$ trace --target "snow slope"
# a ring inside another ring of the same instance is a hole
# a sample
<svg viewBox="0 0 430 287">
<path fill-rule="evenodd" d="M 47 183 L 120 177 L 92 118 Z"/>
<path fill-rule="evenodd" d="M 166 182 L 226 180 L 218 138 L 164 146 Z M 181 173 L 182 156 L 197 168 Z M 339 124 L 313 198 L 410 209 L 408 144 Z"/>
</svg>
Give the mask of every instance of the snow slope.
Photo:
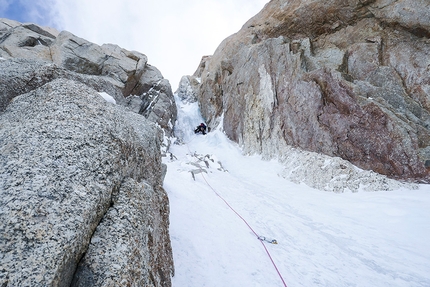
<svg viewBox="0 0 430 287">
<path fill-rule="evenodd" d="M 393 191 L 336 193 L 318 190 L 282 178 L 285 167 L 275 161 L 263 161 L 257 156 L 243 156 L 238 146 L 228 140 L 219 129 L 204 136 L 194 135 L 191 130 L 202 121 L 196 104 L 183 104 L 177 99 L 179 104 L 177 131 L 183 142 L 170 147 L 171 156 L 164 159 L 168 169 L 164 184 L 170 200 L 170 229 L 175 265 L 174 287 L 200 286 L 285 286 L 258 238 L 237 214 L 227 206 L 226 202 L 240 215 L 259 236 L 277 240 L 278 244 L 264 243 L 287 286 L 391 286 L 430 286 L 430 185 L 421 185 L 414 189 L 401 188 Z M 195 171 L 195 181 L 190 171 Z"/>
</svg>

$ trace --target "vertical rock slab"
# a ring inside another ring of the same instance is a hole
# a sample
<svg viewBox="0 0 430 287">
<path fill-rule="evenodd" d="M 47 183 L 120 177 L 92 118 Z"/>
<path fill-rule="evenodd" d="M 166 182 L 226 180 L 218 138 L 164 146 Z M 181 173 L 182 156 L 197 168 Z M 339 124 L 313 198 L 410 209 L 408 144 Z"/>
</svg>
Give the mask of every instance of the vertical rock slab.
<svg viewBox="0 0 430 287">
<path fill-rule="evenodd" d="M 430 159 L 430 118 L 429 99 L 430 63 L 429 20 L 429 5 L 428 1 L 394 0 L 346 1 L 274 0 L 266 4 L 262 11 L 247 22 L 240 31 L 224 40 L 211 57 L 206 57 L 199 66 L 194 77 L 201 77 L 201 84 L 192 90 L 197 91 L 201 110 L 210 128 L 215 128 L 223 120 L 223 129 L 230 138 L 242 145 L 247 153 L 261 153 L 263 157 L 284 159 L 291 146 L 344 159 L 363 169 L 372 170 L 395 179 L 430 182 L 430 174 L 424 163 Z"/>
<path fill-rule="evenodd" d="M 78 82 L 62 79 L 56 79 L 28 93 L 14 98 L 0 117 L 0 233 L 0 282 L 2 286 L 70 286 L 73 279 L 78 280 L 80 272 L 75 275 L 78 264 L 85 253 L 92 254 L 88 260 L 97 262 L 96 256 L 104 256 L 106 243 L 117 251 L 126 262 L 130 263 L 127 282 L 143 281 L 152 282 L 153 286 L 169 286 L 173 270 L 171 250 L 168 235 L 168 199 L 161 185 L 160 131 L 140 116 L 108 103 L 94 90 Z M 104 230 L 116 230 L 122 226 L 126 226 L 132 237 L 122 236 L 118 247 L 116 236 L 97 235 L 92 242 L 93 234 L 103 234 Z M 113 274 L 110 279 L 126 285 L 123 274 Z M 121 251 L 126 250 L 139 250 L 139 255 Z M 128 220 L 131 210 L 135 211 L 137 216 Z M 107 286 L 108 280 L 103 276 L 101 286 Z M 139 264 L 133 265 L 137 256 L 142 258 Z"/>
<path fill-rule="evenodd" d="M 160 223 L 165 224 L 168 220 L 168 211 L 161 203 L 165 202 L 167 198 L 158 198 L 157 194 L 150 185 L 137 182 L 131 179 L 127 179 L 122 184 L 117 193 L 113 194 L 111 206 L 96 230 L 91 240 L 88 250 L 80 263 L 71 286 L 81 287 L 88 286 L 170 286 L 170 271 L 166 266 L 167 261 L 171 263 L 171 258 L 165 255 L 162 249 L 168 241 L 160 242 L 167 234 L 162 234 L 169 226 L 160 226 Z M 147 216 L 147 210 L 155 210 L 160 209 L 164 210 L 161 216 L 151 217 Z"/>
</svg>

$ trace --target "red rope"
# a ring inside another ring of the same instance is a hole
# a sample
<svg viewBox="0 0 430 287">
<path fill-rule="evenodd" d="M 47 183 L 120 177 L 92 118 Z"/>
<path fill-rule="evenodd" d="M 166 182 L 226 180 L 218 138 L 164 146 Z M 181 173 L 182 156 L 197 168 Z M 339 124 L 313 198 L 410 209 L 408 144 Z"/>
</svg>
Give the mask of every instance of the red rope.
<svg viewBox="0 0 430 287">
<path fill-rule="evenodd" d="M 203 178 L 206 183 L 219 198 L 240 218 L 248 227 L 259 240 L 263 246 L 274 267 L 278 274 L 284 286 L 287 287 L 287 286 L 280 272 L 271 255 L 263 241 L 263 240 L 260 239 L 260 237 L 253 229 L 248 223 L 232 206 L 218 193 L 216 191 L 208 182 L 202 172 L 201 174 Z"/>
<path fill-rule="evenodd" d="M 260 239 L 260 237 L 253 229 L 243 217 L 215 190 L 208 182 L 205 177 L 203 173 L 201 173 L 201 174 L 203 178 L 206 183 L 217 196 L 239 217 L 248 227 L 261 243 L 263 246 L 269 258 L 272 263 L 282 282 L 284 286 L 284 287 L 288 287 L 283 278 L 280 272 L 271 255 L 263 241 L 263 240 Z M 191 155 L 191 151 L 188 144 L 193 140 L 196 138 L 193 138 L 190 142 L 186 143 L 187 149 Z"/>
</svg>

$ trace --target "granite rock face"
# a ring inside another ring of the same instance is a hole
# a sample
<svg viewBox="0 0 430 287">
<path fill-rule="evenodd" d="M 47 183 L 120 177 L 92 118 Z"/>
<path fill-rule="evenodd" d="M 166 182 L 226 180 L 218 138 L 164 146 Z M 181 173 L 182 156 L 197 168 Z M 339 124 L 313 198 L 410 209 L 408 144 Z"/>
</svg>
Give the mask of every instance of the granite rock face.
<svg viewBox="0 0 430 287">
<path fill-rule="evenodd" d="M 0 263 L 0 286 L 170 286 L 174 270 L 169 234 L 169 202 L 162 185 L 165 169 L 161 162 L 162 136 L 171 133 L 176 112 L 170 85 L 156 68 L 148 64 L 146 56 L 137 52 L 130 52 L 113 45 L 98 46 L 66 32 L 59 33 L 51 29 L 0 18 Z M 133 103 L 140 108 L 135 113 L 129 103 L 135 97 L 139 99 Z"/>
<path fill-rule="evenodd" d="M 84 80 L 95 76 L 108 85 L 105 91 L 104 85 L 99 85 L 97 91 L 109 93 L 119 104 L 128 105 L 134 98 L 132 108 L 136 109 L 136 105 L 143 116 L 149 117 L 160 125 L 169 136 L 172 131 L 172 126 L 176 119 L 176 108 L 169 82 L 161 76 L 160 71 L 149 64 L 145 55 L 135 51 L 128 51 L 112 44 L 105 44 L 100 46 L 78 37 L 66 31 L 58 32 L 49 31 L 34 24 L 24 24 L 0 18 L 0 58 L 4 60 L 13 59 L 25 59 L 53 64 L 57 67 L 79 75 Z M 0 99 L 3 103 L 0 108 L 5 107 L 12 96 L 3 94 Z M 157 93 L 157 97 L 149 98 L 153 93 Z M 6 97 L 6 105 L 3 101 Z"/>
<path fill-rule="evenodd" d="M 430 2 L 423 0 L 416 1 L 408 0 L 397 1 L 391 0 L 349 1 L 272 0 L 237 33 L 224 40 L 211 57 L 205 57 L 193 77 L 201 79 L 201 83 L 196 89 L 202 113 L 211 128 L 217 127 L 221 120 L 226 134 L 250 153 L 260 153 L 267 158 L 277 157 L 282 159 L 291 146 L 344 159 L 363 169 L 372 170 L 392 178 L 428 182 L 430 178 L 429 169 L 425 167 L 425 162 L 430 159 Z"/>
<path fill-rule="evenodd" d="M 1 192 L 0 201 L 0 249 L 1 259 L 0 282 L 2 286 L 72 286 L 103 286 L 170 286 L 170 278 L 173 272 L 172 257 L 168 232 L 168 198 L 162 187 L 160 146 L 161 132 L 157 127 L 140 116 L 115 105 L 108 103 L 94 90 L 76 81 L 56 79 L 30 92 L 14 98 L 0 117 L 0 188 Z"/>
<path fill-rule="evenodd" d="M 36 60 L 17 58 L 6 60 L 0 60 L 0 113 L 4 111 L 12 99 L 17 96 L 34 90 L 55 79 L 60 78 L 74 80 L 83 83 L 97 91 L 105 92 L 112 96 L 116 101 L 116 103 L 125 105 L 126 101 L 122 95 L 121 91 L 106 78 L 97 76 L 80 74 L 66 70 L 52 63 Z"/>
</svg>

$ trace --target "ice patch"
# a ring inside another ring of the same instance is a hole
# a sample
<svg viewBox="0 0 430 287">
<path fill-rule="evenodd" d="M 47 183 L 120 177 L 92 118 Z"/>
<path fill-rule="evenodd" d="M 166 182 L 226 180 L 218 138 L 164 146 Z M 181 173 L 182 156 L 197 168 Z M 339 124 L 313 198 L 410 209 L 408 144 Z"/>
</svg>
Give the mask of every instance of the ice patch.
<svg viewBox="0 0 430 287">
<path fill-rule="evenodd" d="M 184 102 L 179 98 L 177 94 L 174 94 L 174 96 L 177 107 L 178 117 L 182 120 L 176 122 L 174 130 L 175 136 L 177 136 L 179 141 L 187 142 L 191 140 L 194 136 L 194 130 L 197 125 L 204 121 L 200 113 L 199 107 L 197 102 L 189 103 Z"/>
<path fill-rule="evenodd" d="M 116 100 L 111 96 L 105 92 L 99 92 L 99 95 L 103 97 L 106 101 L 111 103 L 116 104 Z"/>
</svg>

